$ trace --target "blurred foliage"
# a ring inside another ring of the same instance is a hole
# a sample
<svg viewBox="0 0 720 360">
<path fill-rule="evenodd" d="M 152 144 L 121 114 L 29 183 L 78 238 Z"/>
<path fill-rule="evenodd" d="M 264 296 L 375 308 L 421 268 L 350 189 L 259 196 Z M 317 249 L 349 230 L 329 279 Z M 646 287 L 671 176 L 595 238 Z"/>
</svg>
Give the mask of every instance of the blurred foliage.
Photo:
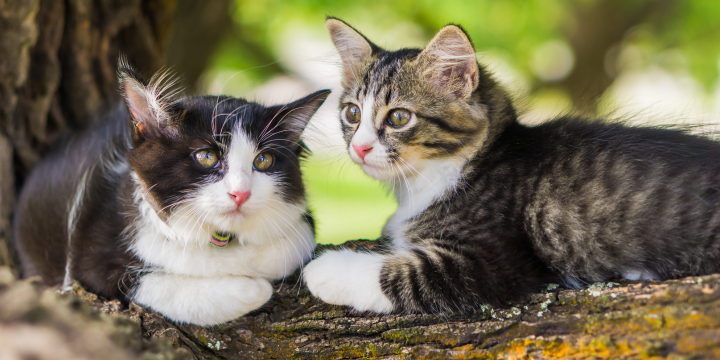
<svg viewBox="0 0 720 360">
<path fill-rule="evenodd" d="M 368 177 L 359 167 L 348 159 L 334 160 L 318 157 L 314 157 L 303 165 L 304 180 L 306 184 L 310 210 L 312 211 L 316 224 L 318 242 L 326 244 L 331 243 L 337 244 L 353 239 L 376 239 L 380 234 L 380 229 L 387 219 L 397 208 L 395 201 L 381 183 Z"/>
<path fill-rule="evenodd" d="M 335 16 L 347 21 L 381 46 L 392 48 L 407 46 L 421 47 L 443 26 L 449 23 L 461 24 L 470 35 L 479 53 L 493 52 L 534 82 L 536 88 L 544 85 L 532 74 L 531 67 L 534 52 L 544 43 L 554 40 L 567 41 L 568 36 L 582 24 L 576 23 L 576 11 L 604 2 L 600 0 L 529 0 L 479 1 L 447 0 L 442 2 L 427 0 L 379 0 L 357 1 L 306 0 L 294 1 L 270 0 L 236 0 L 231 13 L 236 25 L 235 31 L 219 49 L 211 66 L 215 69 L 248 70 L 248 89 L 258 85 L 272 76 L 286 71 L 278 60 L 283 40 L 287 32 L 306 31 L 324 36 L 324 16 Z M 634 0 L 619 2 L 625 12 L 644 11 L 619 45 L 625 47 L 633 45 L 643 48 L 645 64 L 655 63 L 673 70 L 678 66 L 687 66 L 698 80 L 708 88 L 717 82 L 719 73 L 720 35 L 720 1 L 710 0 L 683 1 L 661 0 Z M 676 51 L 680 58 L 656 57 L 668 51 Z"/>
<path fill-rule="evenodd" d="M 720 44 L 720 1 L 710 0 L 527 0 L 481 1 L 379 0 L 357 1 L 304 0 L 294 1 L 268 0 L 236 0 L 231 10 L 234 28 L 216 52 L 201 87 L 224 92 L 226 82 L 233 81 L 242 87 L 232 89 L 232 95 L 242 96 L 276 76 L 287 76 L 309 83 L 308 77 L 291 65 L 295 54 L 287 49 L 301 38 L 312 38 L 327 45 L 328 52 L 332 49 L 323 25 L 326 16 L 334 16 L 345 20 L 381 46 L 390 49 L 405 47 L 421 47 L 443 26 L 449 23 L 461 24 L 472 38 L 481 62 L 486 63 L 516 96 L 537 107 L 560 111 L 581 107 L 577 103 L 584 86 L 600 76 L 605 78 L 588 101 L 595 102 L 614 80 L 625 73 L 658 67 L 669 73 L 689 74 L 708 94 L 718 89 Z M 385 219 L 394 209 L 394 205 L 376 182 L 366 178 L 353 163 L 340 166 L 336 161 L 314 157 L 304 166 L 311 200 L 319 225 L 318 242 L 337 243 L 350 239 L 377 236 Z M 598 66 L 592 67 L 573 66 L 572 58 L 567 69 L 552 69 L 561 76 L 542 76 L 543 68 L 560 63 L 555 53 L 567 53 L 576 60 L 595 56 Z M 595 46 L 598 37 L 606 36 L 603 48 Z M 328 54 L 318 53 L 316 60 L 323 61 Z M 209 86 L 212 81 L 220 82 L 220 86 Z M 588 73 L 571 74 L 579 69 Z"/>
</svg>

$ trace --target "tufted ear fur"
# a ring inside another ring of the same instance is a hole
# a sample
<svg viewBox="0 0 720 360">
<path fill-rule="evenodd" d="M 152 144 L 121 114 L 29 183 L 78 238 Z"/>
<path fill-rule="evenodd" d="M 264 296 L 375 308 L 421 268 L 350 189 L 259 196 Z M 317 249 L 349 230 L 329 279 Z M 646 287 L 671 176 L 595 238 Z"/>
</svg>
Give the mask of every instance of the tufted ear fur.
<svg viewBox="0 0 720 360">
<path fill-rule="evenodd" d="M 171 119 L 169 110 L 177 91 L 172 89 L 177 82 L 168 72 L 160 72 L 153 76 L 149 82 L 145 82 L 132 68 L 122 56 L 118 64 L 118 81 L 120 89 L 132 119 L 133 138 L 136 142 L 159 137 L 162 133 L 170 131 Z"/>
<path fill-rule="evenodd" d="M 456 25 L 447 25 L 439 31 L 417 58 L 423 63 L 422 77 L 435 86 L 436 90 L 458 98 L 468 98 L 477 86 L 479 81 L 479 70 L 475 55 L 475 50 L 469 38 L 462 28 Z"/>
<path fill-rule="evenodd" d="M 321 90 L 288 104 L 270 108 L 270 112 L 276 112 L 272 118 L 280 121 L 278 128 L 286 132 L 286 137 L 291 146 L 297 146 L 300 142 L 300 137 L 305 128 L 312 117 L 327 98 L 331 92 L 330 90 Z"/>
<path fill-rule="evenodd" d="M 325 23 L 326 28 L 331 38 L 341 57 L 343 66 L 342 75 L 343 84 L 348 87 L 355 83 L 360 82 L 360 75 L 364 67 L 371 59 L 373 54 L 380 53 L 381 49 L 372 43 L 356 30 L 341 20 L 334 18 L 328 18 Z"/>
</svg>

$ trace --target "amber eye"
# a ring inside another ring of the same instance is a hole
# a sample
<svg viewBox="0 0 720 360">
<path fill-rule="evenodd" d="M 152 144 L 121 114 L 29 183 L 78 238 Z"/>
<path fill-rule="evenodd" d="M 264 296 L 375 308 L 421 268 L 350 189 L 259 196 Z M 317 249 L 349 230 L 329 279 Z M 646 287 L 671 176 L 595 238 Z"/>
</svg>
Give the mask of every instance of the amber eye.
<svg viewBox="0 0 720 360">
<path fill-rule="evenodd" d="M 407 110 L 402 109 L 392 110 L 387 119 L 387 122 L 392 126 L 397 128 L 401 127 L 405 125 L 410 121 L 412 114 Z"/>
<path fill-rule="evenodd" d="M 203 150 L 200 150 L 194 153 L 194 157 L 197 163 L 202 167 L 210 169 L 216 167 L 219 161 L 219 159 L 215 151 L 207 149 Z"/>
<path fill-rule="evenodd" d="M 257 155 L 253 163 L 253 168 L 258 171 L 266 171 L 272 166 L 274 162 L 274 156 L 268 153 L 262 153 L 258 155 Z"/>
<path fill-rule="evenodd" d="M 353 104 L 349 104 L 346 109 L 346 117 L 349 123 L 356 123 L 360 121 L 361 119 L 361 112 L 359 107 Z"/>
</svg>

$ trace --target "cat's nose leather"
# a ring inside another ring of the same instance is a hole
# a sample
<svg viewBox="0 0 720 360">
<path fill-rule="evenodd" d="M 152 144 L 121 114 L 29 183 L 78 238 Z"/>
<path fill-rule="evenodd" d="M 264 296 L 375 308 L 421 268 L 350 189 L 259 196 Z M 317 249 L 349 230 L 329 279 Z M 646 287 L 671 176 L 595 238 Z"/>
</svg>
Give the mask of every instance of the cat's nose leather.
<svg viewBox="0 0 720 360">
<path fill-rule="evenodd" d="M 372 146 L 360 145 L 352 145 L 354 150 L 363 161 L 365 157 L 373 148 Z"/>
<path fill-rule="evenodd" d="M 244 192 L 236 191 L 231 192 L 227 193 L 236 204 L 237 206 L 241 206 L 250 197 L 251 193 L 250 191 Z"/>
</svg>

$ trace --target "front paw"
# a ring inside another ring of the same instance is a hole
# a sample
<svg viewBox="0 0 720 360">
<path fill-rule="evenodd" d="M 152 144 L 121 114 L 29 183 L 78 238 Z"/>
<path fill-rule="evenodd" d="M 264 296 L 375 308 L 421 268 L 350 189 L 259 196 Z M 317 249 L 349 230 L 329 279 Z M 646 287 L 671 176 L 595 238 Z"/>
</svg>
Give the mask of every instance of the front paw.
<svg viewBox="0 0 720 360">
<path fill-rule="evenodd" d="M 381 313 L 390 313 L 394 308 L 393 304 L 382 291 L 380 284 L 380 274 L 384 260 L 384 256 L 370 253 L 359 253 L 345 250 L 327 252 L 305 266 L 303 270 L 303 277 L 311 293 L 323 301 L 331 304 L 351 306 L 359 311 L 371 311 Z"/>
<path fill-rule="evenodd" d="M 228 276 L 212 278 L 192 277 L 158 273 L 153 273 L 142 277 L 134 297 L 134 301 L 149 307 L 176 322 L 200 325 L 215 325 L 235 319 L 262 306 L 271 298 L 273 291 L 272 285 L 265 279 L 240 276 Z"/>
</svg>

